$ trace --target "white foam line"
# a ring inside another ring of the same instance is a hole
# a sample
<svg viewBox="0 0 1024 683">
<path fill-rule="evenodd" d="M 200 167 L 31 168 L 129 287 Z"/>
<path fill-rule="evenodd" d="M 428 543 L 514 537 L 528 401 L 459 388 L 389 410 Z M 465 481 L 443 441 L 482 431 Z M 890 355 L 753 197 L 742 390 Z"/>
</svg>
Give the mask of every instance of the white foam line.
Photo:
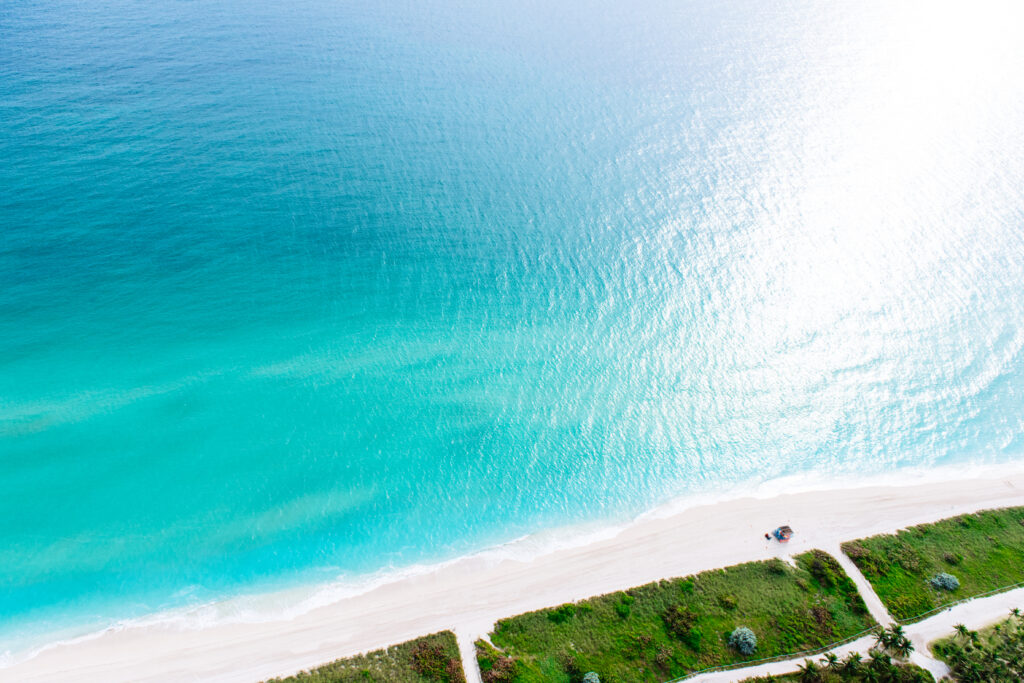
<svg viewBox="0 0 1024 683">
<path fill-rule="evenodd" d="M 347 624 L 351 605 L 367 605 L 386 595 L 407 593 L 412 585 L 445 592 L 444 602 L 428 605 L 435 618 L 410 619 L 383 606 L 364 614 L 364 619 L 376 612 L 396 618 L 390 626 L 381 622 L 356 637 L 350 624 L 294 642 L 292 654 L 260 670 L 260 655 L 246 662 L 264 675 L 284 673 L 329 659 L 459 624 L 461 633 L 485 633 L 496 618 L 645 582 L 763 556 L 763 528 L 781 521 L 804 530 L 791 548 L 801 547 L 805 538 L 820 546 L 993 505 L 1024 504 L 1024 466 L 972 468 L 956 468 L 897 475 L 901 481 L 933 481 L 904 489 L 878 485 L 892 481 L 891 476 L 843 480 L 844 488 L 794 494 L 790 491 L 810 488 L 812 479 L 791 477 L 724 492 L 719 496 L 690 496 L 669 503 L 625 523 L 604 526 L 584 525 L 534 534 L 480 552 L 437 564 L 421 565 L 323 585 L 226 600 L 125 621 L 104 630 L 52 643 L 27 653 L 8 655 L 0 672 L 45 670 L 69 652 L 104 651 L 104 671 L 120 659 L 112 643 L 133 641 L 158 632 L 176 642 L 197 637 L 218 638 L 231 631 L 250 633 L 256 642 L 271 631 L 303 630 L 329 612 L 338 623 Z M 480 611 L 465 600 L 471 586 L 486 594 L 487 609 Z M 448 594 L 454 576 L 467 585 L 467 594 Z M 836 517 L 837 501 L 848 501 L 847 517 Z M 567 576 L 569 565 L 596 578 Z M 235 677 L 215 666 L 216 656 L 208 664 L 230 680 Z M 912 491 L 931 491 L 918 504 Z M 422 608 L 419 595 L 407 597 Z M 654 537 L 669 548 L 649 544 Z M 513 594 L 503 596 L 503 583 Z M 599 553 L 613 553 L 600 561 Z M 785 491 L 784 497 L 767 495 Z M 234 658 L 225 652 L 224 662 Z"/>
</svg>

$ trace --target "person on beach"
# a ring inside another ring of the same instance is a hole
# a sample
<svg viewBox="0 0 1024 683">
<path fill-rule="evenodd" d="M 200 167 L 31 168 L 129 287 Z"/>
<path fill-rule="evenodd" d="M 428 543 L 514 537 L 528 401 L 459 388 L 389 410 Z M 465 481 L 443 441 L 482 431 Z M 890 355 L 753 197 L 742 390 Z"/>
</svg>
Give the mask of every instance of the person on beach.
<svg viewBox="0 0 1024 683">
<path fill-rule="evenodd" d="M 765 539 L 770 542 L 771 540 L 771 536 L 769 533 L 765 533 Z"/>
</svg>

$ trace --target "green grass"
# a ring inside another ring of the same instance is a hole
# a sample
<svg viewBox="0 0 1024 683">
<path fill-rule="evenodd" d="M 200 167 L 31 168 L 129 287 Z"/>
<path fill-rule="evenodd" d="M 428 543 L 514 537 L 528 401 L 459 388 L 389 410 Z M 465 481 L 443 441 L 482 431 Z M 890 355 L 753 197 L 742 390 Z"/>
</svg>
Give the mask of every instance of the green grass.
<svg viewBox="0 0 1024 683">
<path fill-rule="evenodd" d="M 269 683 L 367 683 L 371 682 L 390 683 L 464 683 L 465 679 L 461 660 L 454 634 L 449 631 L 443 631 L 384 649 L 353 657 L 341 659 L 309 671 L 305 671 L 283 679 L 272 679 Z"/>
<path fill-rule="evenodd" d="M 818 550 L 797 557 L 798 569 L 779 560 L 742 564 L 685 578 L 661 581 L 575 603 L 500 620 L 490 638 L 497 649 L 478 641 L 478 657 L 485 683 L 577 683 L 589 670 L 598 673 L 602 683 L 662 682 L 704 668 L 783 655 L 818 648 L 846 638 L 875 625 L 854 585 L 834 559 Z M 746 657 L 728 646 L 728 634 L 741 625 L 753 629 L 759 643 L 754 654 Z"/>
<path fill-rule="evenodd" d="M 894 618 L 910 622 L 940 606 L 1024 581 L 1024 508 L 1009 508 L 966 515 L 903 530 L 894 535 L 880 535 L 843 544 L 843 550 L 861 570 Z M 928 580 L 940 572 L 952 574 L 960 581 L 960 587 L 952 592 L 931 587 Z"/>
</svg>

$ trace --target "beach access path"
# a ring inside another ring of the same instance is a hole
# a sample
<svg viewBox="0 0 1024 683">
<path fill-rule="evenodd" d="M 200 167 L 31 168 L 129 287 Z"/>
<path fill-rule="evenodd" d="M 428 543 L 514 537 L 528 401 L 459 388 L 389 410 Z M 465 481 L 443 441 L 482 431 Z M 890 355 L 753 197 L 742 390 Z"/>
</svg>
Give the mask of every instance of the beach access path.
<svg viewBox="0 0 1024 683">
<path fill-rule="evenodd" d="M 497 619 L 671 577 L 677 577 L 738 563 L 796 554 L 814 548 L 836 548 L 841 542 L 982 509 L 1024 505 L 1024 471 L 970 478 L 958 473 L 955 481 L 814 491 L 761 498 L 751 497 L 647 514 L 630 523 L 553 547 L 525 552 L 519 543 L 449 562 L 433 570 L 399 578 L 366 591 L 281 617 L 256 620 L 213 620 L 202 624 L 186 617 L 133 624 L 47 648 L 32 657 L 0 669 L 0 680 L 27 683 L 46 681 L 237 681 L 246 683 L 289 674 L 337 659 L 451 628 L 457 634 L 468 671 L 476 668 L 470 643 L 491 630 Z M 797 532 L 788 546 L 764 540 L 764 532 L 780 524 L 790 524 Z"/>
</svg>

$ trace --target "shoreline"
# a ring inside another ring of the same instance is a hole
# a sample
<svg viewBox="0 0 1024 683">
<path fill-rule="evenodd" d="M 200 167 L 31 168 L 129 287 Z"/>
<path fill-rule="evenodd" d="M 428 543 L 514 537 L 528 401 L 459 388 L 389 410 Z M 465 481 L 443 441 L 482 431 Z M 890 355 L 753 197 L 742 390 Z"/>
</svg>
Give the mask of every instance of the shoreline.
<svg viewBox="0 0 1024 683">
<path fill-rule="evenodd" d="M 944 467 L 922 472 L 901 470 L 832 487 L 810 476 L 788 477 L 712 496 L 705 494 L 676 499 L 619 524 L 590 523 L 545 531 L 449 561 L 377 573 L 357 580 L 244 597 L 137 618 L 94 633 L 43 646 L 0 667 L 0 680 L 38 681 L 61 680 L 73 673 L 77 680 L 177 680 L 201 677 L 205 680 L 250 681 L 281 675 L 445 629 L 454 629 L 461 639 L 473 639 L 489 631 L 496 619 L 652 581 L 757 559 L 796 553 L 814 547 L 829 549 L 845 541 L 980 509 L 1024 504 L 1024 467 L 1014 464 L 975 467 Z M 764 543 L 763 531 L 780 523 L 791 523 L 798 534 L 788 546 Z M 231 606 L 270 600 L 280 609 L 263 613 L 229 614 Z"/>
<path fill-rule="evenodd" d="M 277 588 L 244 592 L 198 603 L 162 609 L 101 624 L 81 624 L 55 629 L 40 635 L 36 644 L 14 650 L 0 651 L 0 682 L 6 668 L 17 665 L 48 650 L 90 640 L 109 632 L 162 625 L 195 630 L 232 623 L 260 623 L 293 619 L 315 609 L 368 592 L 394 582 L 432 573 L 464 560 L 498 561 L 508 559 L 527 561 L 552 552 L 586 545 L 613 537 L 639 522 L 672 516 L 696 507 L 727 503 L 744 498 L 766 499 L 778 496 L 781 489 L 790 493 L 832 491 L 898 485 L 909 476 L 919 483 L 942 483 L 968 478 L 996 478 L 1010 471 L 1024 472 L 1024 462 L 977 465 L 951 465 L 927 468 L 905 468 L 894 473 L 861 475 L 854 479 L 842 476 L 823 477 L 812 472 L 784 476 L 766 480 L 740 482 L 716 493 L 692 492 L 676 496 L 627 518 L 587 521 L 546 528 L 446 559 L 385 568 L 371 572 L 316 581 L 300 581 Z"/>
</svg>

